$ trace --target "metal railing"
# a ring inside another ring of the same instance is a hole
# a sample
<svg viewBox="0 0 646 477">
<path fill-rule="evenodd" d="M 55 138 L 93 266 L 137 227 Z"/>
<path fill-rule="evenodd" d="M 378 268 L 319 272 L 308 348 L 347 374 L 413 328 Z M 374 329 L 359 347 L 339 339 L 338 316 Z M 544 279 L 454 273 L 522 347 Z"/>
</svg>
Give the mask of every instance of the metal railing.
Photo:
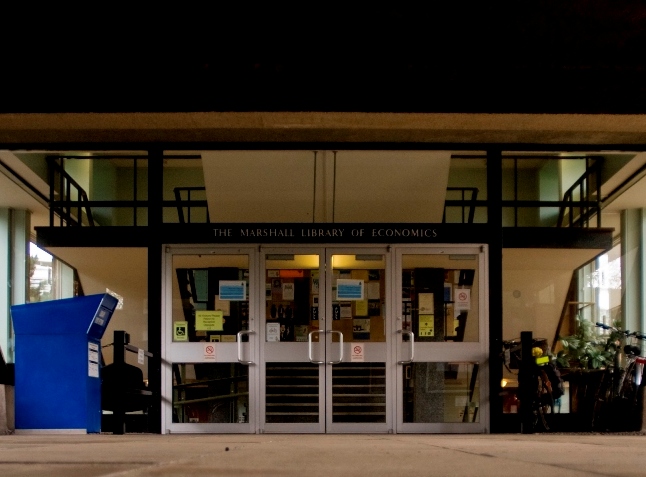
<svg viewBox="0 0 646 477">
<path fill-rule="evenodd" d="M 206 200 L 192 200 L 191 193 L 201 192 L 205 192 L 206 188 L 202 186 L 197 186 L 195 187 L 175 187 L 174 191 L 177 207 L 179 222 L 182 224 L 192 223 L 191 219 L 192 217 L 192 212 L 195 208 L 204 209 L 206 214 L 206 223 L 210 223 L 209 211 L 208 210 L 208 204 Z"/>
<path fill-rule="evenodd" d="M 601 160 L 595 160 L 592 164 L 587 167 L 584 173 L 564 194 L 563 201 L 567 203 L 560 208 L 557 227 L 562 227 L 567 214 L 567 223 L 569 227 L 589 227 L 590 219 L 596 215 L 597 221 L 597 227 L 601 227 L 601 199 L 599 190 L 601 182 Z M 579 201 L 575 201 L 578 196 Z"/>
<path fill-rule="evenodd" d="M 447 215 L 447 209 L 454 208 L 460 208 L 461 223 L 463 224 L 467 223 L 471 225 L 474 221 L 475 213 L 477 205 L 477 198 L 479 189 L 474 187 L 447 187 L 447 197 L 444 204 L 444 209 L 442 223 L 446 223 Z M 459 193 L 460 197 L 459 199 L 447 199 L 454 193 Z"/>
<path fill-rule="evenodd" d="M 55 217 L 58 216 L 60 226 L 82 226 L 84 223 L 92 227 L 96 225 L 92 215 L 92 211 L 89 205 L 89 199 L 85 191 L 64 169 L 62 157 L 47 157 L 50 191 L 49 197 L 50 213 L 50 224 L 53 225 L 55 221 Z"/>
</svg>

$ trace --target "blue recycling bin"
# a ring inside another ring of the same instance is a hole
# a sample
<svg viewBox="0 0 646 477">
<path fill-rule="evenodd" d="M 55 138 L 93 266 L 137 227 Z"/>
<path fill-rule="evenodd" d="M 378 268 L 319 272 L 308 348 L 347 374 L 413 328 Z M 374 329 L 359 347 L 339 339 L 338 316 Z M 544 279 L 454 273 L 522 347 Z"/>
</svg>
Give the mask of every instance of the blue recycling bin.
<svg viewBox="0 0 646 477">
<path fill-rule="evenodd" d="M 108 294 L 97 294 L 88 296 L 11 306 L 15 338 L 15 426 L 17 431 L 23 430 L 97 433 L 101 431 L 101 339 L 119 300 Z"/>
</svg>

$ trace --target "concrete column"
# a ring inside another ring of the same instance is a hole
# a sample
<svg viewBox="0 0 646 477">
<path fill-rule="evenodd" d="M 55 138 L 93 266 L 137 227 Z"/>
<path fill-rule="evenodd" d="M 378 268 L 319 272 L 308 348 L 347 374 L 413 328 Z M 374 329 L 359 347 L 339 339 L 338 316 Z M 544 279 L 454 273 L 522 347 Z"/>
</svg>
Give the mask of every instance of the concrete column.
<svg viewBox="0 0 646 477">
<path fill-rule="evenodd" d="M 0 208 L 0 343 L 6 362 L 13 362 L 12 328 L 10 316 L 10 306 L 18 304 L 27 302 L 29 289 L 29 253 L 30 231 L 30 212 L 25 210 L 19 210 Z"/>
<path fill-rule="evenodd" d="M 645 299 L 646 283 L 644 257 L 644 248 L 646 244 L 646 209 L 630 209 L 622 212 L 621 219 L 621 243 L 622 251 L 621 262 L 622 284 L 622 327 L 631 330 L 646 330 L 645 313 Z"/>
<path fill-rule="evenodd" d="M 10 268 L 11 258 L 10 210 L 5 208 L 0 208 L 0 347 L 7 362 L 13 362 L 12 355 L 12 349 L 10 346 L 10 329 L 11 323 L 10 316 L 11 294 L 11 288 L 10 284 L 11 280 Z"/>
</svg>

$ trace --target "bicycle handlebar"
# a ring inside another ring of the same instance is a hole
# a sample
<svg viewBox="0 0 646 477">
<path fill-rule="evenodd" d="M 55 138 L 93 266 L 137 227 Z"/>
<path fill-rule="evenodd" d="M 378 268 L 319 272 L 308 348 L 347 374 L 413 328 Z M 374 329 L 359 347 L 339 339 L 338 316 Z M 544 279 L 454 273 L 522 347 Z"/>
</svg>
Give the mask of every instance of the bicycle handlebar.
<svg viewBox="0 0 646 477">
<path fill-rule="evenodd" d="M 621 334 L 626 337 L 633 337 L 642 340 L 646 340 L 646 335 L 636 331 L 622 330 L 603 323 L 597 322 L 595 325 L 607 331 L 610 330 Z"/>
</svg>

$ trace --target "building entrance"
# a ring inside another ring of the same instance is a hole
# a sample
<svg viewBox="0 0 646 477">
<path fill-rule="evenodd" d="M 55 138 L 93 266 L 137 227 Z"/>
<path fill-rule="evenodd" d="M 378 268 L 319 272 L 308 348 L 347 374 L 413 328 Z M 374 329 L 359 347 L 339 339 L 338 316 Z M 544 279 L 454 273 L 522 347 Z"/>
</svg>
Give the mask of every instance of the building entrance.
<svg viewBox="0 0 646 477">
<path fill-rule="evenodd" d="M 483 247 L 401 246 L 282 246 L 227 248 L 168 247 L 165 256 L 165 305 L 163 389 L 166 395 L 163 422 L 167 432 L 296 432 L 301 433 L 486 432 L 488 411 L 482 407 L 480 396 L 486 396 L 486 360 L 485 251 Z"/>
</svg>

